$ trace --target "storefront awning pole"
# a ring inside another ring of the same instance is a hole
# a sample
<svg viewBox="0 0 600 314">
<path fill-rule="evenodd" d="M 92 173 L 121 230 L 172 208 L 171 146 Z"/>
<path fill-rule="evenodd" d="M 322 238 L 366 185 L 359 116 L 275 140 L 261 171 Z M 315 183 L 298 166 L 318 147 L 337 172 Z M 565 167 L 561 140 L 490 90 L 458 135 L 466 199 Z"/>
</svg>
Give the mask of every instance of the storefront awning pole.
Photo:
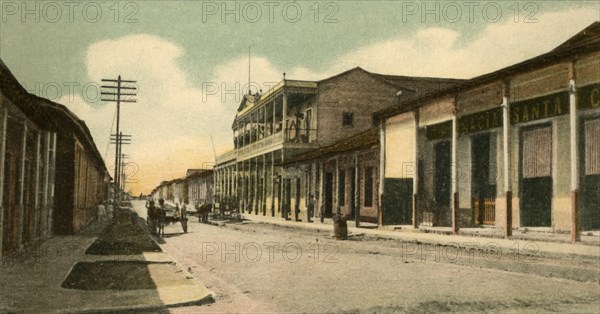
<svg viewBox="0 0 600 314">
<path fill-rule="evenodd" d="M 579 171 L 578 133 L 578 124 L 576 96 L 576 89 L 575 76 L 574 61 L 569 64 L 569 85 L 570 127 L 570 137 L 571 181 L 571 238 L 572 242 L 580 241 L 579 225 L 578 220 L 578 201 L 579 179 L 578 175 Z"/>
<path fill-rule="evenodd" d="M 502 107 L 503 111 L 503 151 L 504 165 L 503 170 L 504 184 L 504 188 L 506 200 L 506 210 L 505 217 L 504 236 L 506 238 L 512 236 L 512 202 L 511 179 L 512 181 L 511 172 L 510 143 L 510 115 L 509 96 L 510 86 L 509 82 L 504 82 L 503 87 Z"/>
</svg>

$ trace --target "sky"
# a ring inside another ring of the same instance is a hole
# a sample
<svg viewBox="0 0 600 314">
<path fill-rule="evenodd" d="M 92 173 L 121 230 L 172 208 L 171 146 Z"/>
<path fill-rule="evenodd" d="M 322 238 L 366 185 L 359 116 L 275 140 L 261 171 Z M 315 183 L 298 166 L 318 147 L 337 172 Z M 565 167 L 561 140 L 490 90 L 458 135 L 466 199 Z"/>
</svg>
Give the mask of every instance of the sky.
<svg viewBox="0 0 600 314">
<path fill-rule="evenodd" d="M 114 146 L 109 144 L 109 135 L 115 132 L 115 103 L 101 101 L 99 95 L 101 79 L 115 79 L 120 74 L 124 80 L 137 80 L 137 102 L 121 105 L 121 131 L 132 136 L 131 145 L 124 146 L 123 153 L 129 155 L 127 190 L 135 194 L 148 193 L 162 181 L 183 177 L 187 169 L 209 167 L 218 155 L 233 148 L 232 123 L 242 95 L 247 93 L 249 65 L 251 90 L 268 89 L 283 78 L 305 80 L 320 80 L 358 66 L 376 73 L 428 77 L 471 78 L 508 66 L 549 51 L 600 18 L 600 2 L 594 1 L 250 1 L 63 1 L 1 1 L 0 6 L 0 57 L 29 92 L 62 103 L 86 122 L 111 174 L 114 168 Z"/>
</svg>

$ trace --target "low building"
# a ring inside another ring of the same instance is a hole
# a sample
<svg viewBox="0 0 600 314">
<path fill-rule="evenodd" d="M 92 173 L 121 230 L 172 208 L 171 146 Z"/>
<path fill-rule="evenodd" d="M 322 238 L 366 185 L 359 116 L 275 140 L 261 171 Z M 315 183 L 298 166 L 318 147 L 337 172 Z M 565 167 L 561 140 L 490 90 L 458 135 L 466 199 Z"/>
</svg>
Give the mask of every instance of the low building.
<svg viewBox="0 0 600 314">
<path fill-rule="evenodd" d="M 514 227 L 540 227 L 557 232 L 571 232 L 575 241 L 578 229 L 595 230 L 600 228 L 600 103 L 600 23 L 596 22 L 552 51 L 509 67 L 471 79 L 451 89 L 380 111 L 375 115 L 380 121 L 382 160 L 380 193 L 383 221 L 390 216 L 405 217 L 400 224 L 448 226 L 456 233 L 461 226 L 491 225 L 502 229 L 508 237 Z"/>
<path fill-rule="evenodd" d="M 64 106 L 30 94 L 22 87 L 4 63 L 0 59 L 0 121 L 1 125 L 0 156 L 0 244 L 2 254 L 19 251 L 25 245 L 50 237 L 55 234 L 71 234 L 80 230 L 96 218 L 98 205 L 105 199 L 110 176 L 84 122 L 80 120 Z"/>
<path fill-rule="evenodd" d="M 162 199 L 173 204 L 182 204 L 186 199 L 190 205 L 196 207 L 203 204 L 214 204 L 214 196 L 213 185 L 214 181 L 213 176 L 213 170 L 209 170 L 189 169 L 186 173 L 185 177 L 175 179 L 168 181 L 163 181 L 150 193 L 150 197 L 156 201 Z"/>
</svg>

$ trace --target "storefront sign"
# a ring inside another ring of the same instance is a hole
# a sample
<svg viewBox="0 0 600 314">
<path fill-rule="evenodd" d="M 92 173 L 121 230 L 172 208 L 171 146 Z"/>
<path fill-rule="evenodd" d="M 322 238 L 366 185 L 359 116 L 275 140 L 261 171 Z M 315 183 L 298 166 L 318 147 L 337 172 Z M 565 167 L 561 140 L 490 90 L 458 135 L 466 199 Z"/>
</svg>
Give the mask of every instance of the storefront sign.
<svg viewBox="0 0 600 314">
<path fill-rule="evenodd" d="M 600 108 L 600 83 L 593 84 L 582 87 L 577 89 L 578 109 L 581 110 L 596 109 Z"/>
<path fill-rule="evenodd" d="M 535 98 L 510 104 L 511 123 L 516 124 L 564 115 L 569 113 L 569 96 L 567 92 L 560 92 L 554 94 Z M 502 107 L 497 107 L 489 110 L 462 116 L 458 118 L 458 133 L 461 135 L 499 127 L 502 127 Z M 583 110 L 600 108 L 600 84 L 596 83 L 578 89 L 578 109 Z M 426 127 L 426 136 L 428 140 L 434 140 L 452 137 L 452 121 L 447 121 Z"/>
<path fill-rule="evenodd" d="M 569 113 L 569 99 L 567 92 L 560 92 L 551 95 L 539 97 L 519 102 L 515 102 L 510 105 L 511 123 L 514 124 L 526 122 L 553 117 L 563 115 Z"/>
<path fill-rule="evenodd" d="M 492 109 L 467 115 L 462 116 L 458 118 L 458 133 L 461 135 L 485 130 L 500 127 L 502 126 L 502 107 L 498 107 Z M 428 140 L 442 139 L 451 137 L 452 133 L 452 120 L 444 122 L 428 126 L 427 125 L 426 134 Z"/>
<path fill-rule="evenodd" d="M 460 135 L 464 134 L 476 132 L 494 128 L 501 127 L 502 125 L 502 107 L 497 107 L 492 109 L 472 114 L 459 117 L 458 122 L 458 131 Z"/>
</svg>

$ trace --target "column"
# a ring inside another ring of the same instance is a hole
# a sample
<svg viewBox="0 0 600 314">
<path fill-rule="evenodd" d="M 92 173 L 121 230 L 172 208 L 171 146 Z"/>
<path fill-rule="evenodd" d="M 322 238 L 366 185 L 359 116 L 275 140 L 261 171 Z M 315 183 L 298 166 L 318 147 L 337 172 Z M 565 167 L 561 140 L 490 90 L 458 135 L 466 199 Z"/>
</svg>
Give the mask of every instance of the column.
<svg viewBox="0 0 600 314">
<path fill-rule="evenodd" d="M 44 227 L 42 237 L 47 239 L 48 235 L 48 231 L 49 227 L 48 222 L 48 215 L 49 211 L 48 204 L 48 198 L 50 193 L 49 188 L 49 175 L 51 170 L 50 159 L 50 149 L 51 151 L 50 143 L 51 145 L 50 137 L 52 136 L 50 132 L 46 132 L 45 136 L 45 146 L 44 155 L 45 171 L 43 175 L 42 200 L 42 214 Z"/>
<path fill-rule="evenodd" d="M 574 61 L 569 64 L 569 104 L 570 108 L 569 112 L 570 116 L 570 148 L 571 170 L 571 238 L 572 242 L 580 241 L 580 232 L 578 205 L 579 175 L 579 164 L 578 133 L 579 128 L 578 123 L 575 74 Z"/>
<path fill-rule="evenodd" d="M 317 210 L 319 213 L 320 220 L 323 221 L 324 210 L 322 210 L 322 209 L 324 205 L 324 194 L 323 192 L 324 188 L 323 183 L 324 185 L 324 172 L 323 174 L 324 169 L 323 164 L 323 160 L 319 161 L 319 180 L 319 197 L 317 201 L 318 210 L 317 208 Z"/>
<path fill-rule="evenodd" d="M 217 166 L 215 166 L 213 174 L 213 179 L 214 193 L 216 194 L 218 190 L 218 170 Z M 215 204 L 217 202 L 216 198 L 215 200 Z M 160 195 L 160 190 L 159 193 Z"/>
<path fill-rule="evenodd" d="M 267 137 L 267 132 L 268 126 L 267 128 L 268 123 L 267 114 L 268 112 L 267 107 L 268 109 L 268 104 L 265 104 L 263 107 L 263 128 L 262 126 L 263 132 L 263 139 Z M 265 179 L 266 181 L 266 178 Z"/>
<path fill-rule="evenodd" d="M 239 180 L 239 168 L 238 170 L 239 165 L 236 159 L 235 164 L 234 184 L 234 192 L 233 196 L 235 201 L 234 204 L 238 204 L 237 205 L 238 208 L 235 209 L 239 211 L 239 201 L 238 203 L 239 197 L 239 192 L 238 188 Z"/>
<path fill-rule="evenodd" d="M 384 202 L 384 186 L 386 155 L 386 130 L 385 125 L 386 121 L 384 119 L 380 124 L 379 136 L 380 140 L 380 156 L 379 175 L 378 204 L 377 208 L 378 216 L 378 225 L 383 225 L 383 213 L 385 205 Z"/>
<path fill-rule="evenodd" d="M 57 137 L 57 133 L 53 133 L 50 137 L 51 141 L 49 157 L 51 161 L 48 166 L 49 172 L 49 178 L 48 182 L 49 186 L 48 208 L 48 221 L 47 226 L 48 231 L 47 233 L 48 237 L 53 236 L 53 223 L 54 199 L 55 176 L 56 174 L 56 159 Z"/>
<path fill-rule="evenodd" d="M 288 97 L 286 92 L 284 92 L 283 95 L 283 99 L 282 118 L 282 138 L 284 142 L 287 141 L 287 117 Z"/>
<path fill-rule="evenodd" d="M 502 100 L 503 118 L 503 156 L 504 170 L 503 168 L 504 176 L 504 189 L 506 200 L 506 207 L 504 233 L 505 238 L 512 236 L 512 199 L 511 180 L 512 182 L 511 169 L 510 130 L 511 126 L 510 121 L 510 106 L 509 104 L 510 84 L 507 80 L 503 85 L 503 96 Z"/>
<path fill-rule="evenodd" d="M 41 135 L 42 131 L 41 130 L 37 132 L 36 160 L 35 161 L 35 177 L 34 212 L 34 239 L 39 239 L 40 234 L 39 230 L 41 214 L 39 204 L 40 176 L 40 166 L 41 158 L 40 160 L 41 142 Z"/>
<path fill-rule="evenodd" d="M 415 162 L 414 167 L 413 185 L 412 220 L 412 224 L 414 229 L 418 229 L 419 224 L 418 221 L 418 197 L 419 189 L 418 191 L 419 181 L 419 146 L 419 138 L 418 133 L 419 127 L 419 123 L 418 108 L 413 111 L 415 127 L 414 132 L 415 143 L 414 152 L 414 158 Z"/>
<path fill-rule="evenodd" d="M 2 262 L 3 242 L 4 214 L 3 200 L 4 192 L 5 168 L 4 167 L 5 163 L 6 143 L 7 121 L 8 115 L 8 111 L 5 107 L 2 113 L 2 134 L 0 150 L 0 265 Z"/>
<path fill-rule="evenodd" d="M 262 155 L 263 166 L 262 177 L 263 177 L 262 182 L 261 189 L 262 187 L 262 208 L 263 216 L 266 216 L 266 204 L 267 192 L 266 194 L 267 186 L 266 163 L 266 155 Z M 266 127 L 266 122 L 265 125 Z"/>
<path fill-rule="evenodd" d="M 358 154 L 354 153 L 354 165 L 355 177 L 354 188 L 355 186 L 353 205 L 354 209 L 355 221 L 355 226 L 359 228 L 360 222 L 360 182 L 359 178 L 360 170 L 359 172 Z"/>
<path fill-rule="evenodd" d="M 452 114 L 452 135 L 451 168 L 451 180 L 452 202 L 451 206 L 452 216 L 452 234 L 458 234 L 458 228 L 459 230 L 458 221 L 459 200 L 458 191 L 458 175 L 457 154 L 458 144 L 457 121 L 457 117 L 458 111 L 456 99 L 457 98 L 455 95 L 454 102 L 454 106 Z"/>
<path fill-rule="evenodd" d="M 273 118 L 272 123 L 272 130 L 273 134 L 275 134 L 276 126 L 276 109 L 275 100 L 273 100 L 272 105 L 272 114 Z"/>
<path fill-rule="evenodd" d="M 335 158 L 335 176 L 334 180 L 335 184 L 334 193 L 334 199 L 336 200 L 335 205 L 335 206 L 332 211 L 336 214 L 338 214 L 338 210 L 340 202 L 339 197 L 339 188 L 340 190 L 339 184 L 340 186 L 339 177 L 339 158 L 337 155 Z"/>
<path fill-rule="evenodd" d="M 242 187 L 240 195 L 240 200 L 241 212 L 243 213 L 245 212 L 246 204 L 246 199 L 245 194 L 246 188 L 246 184 L 245 173 L 246 175 L 245 168 L 245 161 L 242 161 L 240 174 L 241 178 L 241 183 Z"/>
<path fill-rule="evenodd" d="M 271 152 L 271 173 L 270 171 L 271 177 L 271 216 L 274 217 L 275 215 L 275 182 L 276 178 L 274 170 L 275 156 L 275 151 Z"/>
<path fill-rule="evenodd" d="M 26 151 L 27 141 L 27 134 L 28 130 L 27 125 L 27 121 L 24 120 L 24 128 L 22 148 L 21 163 L 20 177 L 19 186 L 19 221 L 17 235 L 17 243 L 20 250 L 22 247 L 22 236 L 24 225 L 24 188 L 25 188 L 24 184 Z"/>
<path fill-rule="evenodd" d="M 233 194 L 233 186 L 234 178 L 233 165 L 230 165 L 228 168 L 229 172 L 228 177 L 229 181 L 228 182 L 228 198 L 231 202 L 231 198 Z"/>
<path fill-rule="evenodd" d="M 285 171 L 282 165 L 281 167 L 281 171 L 280 190 L 280 195 L 279 204 L 280 212 L 282 216 L 282 218 L 287 218 L 285 210 L 286 212 L 285 196 L 284 192 L 285 192 L 284 188 L 285 184 L 285 174 L 284 176 Z M 283 155 L 283 150 L 282 153 Z"/>
<path fill-rule="evenodd" d="M 253 197 L 253 201 L 254 211 L 255 215 L 258 215 L 259 209 L 259 204 L 258 193 L 259 183 L 258 162 L 258 157 L 255 157 L 254 160 L 255 165 L 254 170 L 254 180 Z"/>
</svg>

